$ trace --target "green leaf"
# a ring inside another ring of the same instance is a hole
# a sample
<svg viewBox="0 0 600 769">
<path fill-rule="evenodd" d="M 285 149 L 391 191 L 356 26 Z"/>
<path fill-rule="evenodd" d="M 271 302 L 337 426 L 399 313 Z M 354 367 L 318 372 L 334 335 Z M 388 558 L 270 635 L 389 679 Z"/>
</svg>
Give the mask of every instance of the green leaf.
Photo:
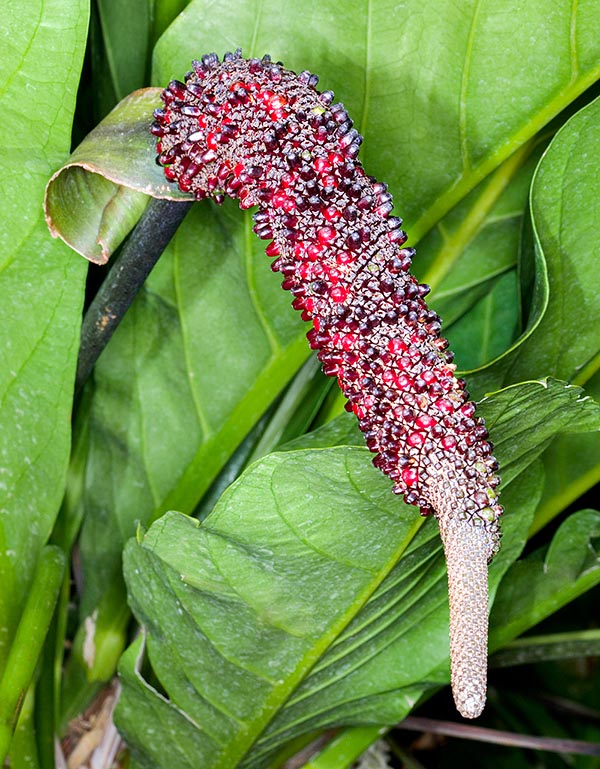
<svg viewBox="0 0 600 769">
<path fill-rule="evenodd" d="M 572 435 L 568 434 L 557 436 L 542 456 L 546 477 L 543 496 L 532 527 L 532 533 L 537 531 L 600 481 L 600 436 L 596 433 Z M 598 402 L 600 402 L 600 372 L 594 375 L 586 385 L 586 392 Z"/>
<path fill-rule="evenodd" d="M 517 265 L 520 223 L 528 198 L 530 183 L 546 142 L 537 138 L 527 143 L 494 171 L 490 176 L 481 182 L 430 230 L 420 243 L 414 266 L 421 280 L 434 288 L 432 305 L 450 324 L 458 315 L 454 305 L 458 298 L 469 301 L 468 306 L 472 306 L 481 294 L 481 287 Z"/>
<path fill-rule="evenodd" d="M 420 244 L 414 266 L 417 277 L 434 288 L 428 304 L 444 319 L 444 336 L 449 339 L 459 369 L 466 370 L 482 366 L 505 351 L 521 331 L 517 268 L 523 216 L 528 216 L 527 205 L 530 183 L 547 140 L 543 137 L 536 137 L 508 159 L 488 178 L 481 182 L 428 233 Z"/>
<path fill-rule="evenodd" d="M 473 381 L 478 392 L 530 376 L 551 375 L 583 384 L 600 367 L 600 348 L 597 328 L 600 321 L 600 296 L 595 288 L 600 278 L 600 268 L 596 255 L 600 246 L 600 238 L 595 224 L 600 214 L 598 170 L 597 158 L 600 152 L 600 99 L 597 99 L 570 119 L 558 133 L 540 162 L 532 184 L 531 205 L 535 240 L 538 289 L 540 298 L 530 318 L 528 338 L 521 338 L 508 353 L 475 374 Z M 548 298 L 544 300 L 544 283 L 548 280 Z M 542 261 L 548 273 L 544 277 Z"/>
<path fill-rule="evenodd" d="M 60 589 L 65 566 L 65 554 L 56 546 L 48 546 L 42 549 L 10 651 L 3 674 L 0 678 L 0 763 L 4 763 L 25 697 L 34 677 L 38 660 L 44 644 Z"/>
<path fill-rule="evenodd" d="M 153 109 L 160 104 L 159 89 L 145 89 L 136 92 L 124 99 L 82 142 L 67 161 L 48 182 L 45 203 L 47 221 L 53 235 L 61 237 L 68 245 L 91 261 L 101 264 L 105 263 L 137 222 L 147 203 L 148 195 L 173 200 L 189 198 L 167 183 L 162 172 L 155 164 L 155 143 L 148 131 Z"/>
<path fill-rule="evenodd" d="M 322 373 L 321 364 L 314 352 L 294 378 L 273 414 L 260 439 L 248 459 L 248 464 L 277 449 L 282 445 L 304 434 L 309 430 L 314 417 L 334 382 Z"/>
<path fill-rule="evenodd" d="M 154 83 L 164 83 L 189 69 L 190 60 L 214 49 L 221 54 L 240 45 L 247 56 L 269 54 L 297 71 L 307 68 L 320 74 L 322 88 L 331 88 L 346 105 L 365 141 L 361 155 L 368 172 L 389 183 L 413 239 L 417 240 L 482 179 L 538 131 L 600 75 L 599 2 L 591 0 L 573 7 L 550 0 L 539 0 L 516 12 L 511 0 L 466 1 L 458 5 L 436 0 L 425 5 L 417 0 L 346 3 L 342 22 L 337 4 L 332 1 L 301 0 L 282 20 L 281 6 L 273 0 L 262 2 L 259 13 L 254 5 L 235 0 L 222 0 L 216 13 L 205 0 L 194 0 L 160 39 L 155 50 Z"/>
<path fill-rule="evenodd" d="M 505 482 L 509 481 L 538 456 L 558 433 L 575 433 L 596 431 L 600 430 L 600 405 L 595 403 L 581 388 L 551 379 L 538 382 L 527 382 L 508 387 L 483 399 L 480 404 L 480 412 L 495 443 L 495 452 L 501 459 L 502 476 Z M 517 427 L 504 438 L 506 427 L 518 423 Z"/>
<path fill-rule="evenodd" d="M 600 248 L 600 238 L 596 225 L 600 212 L 600 181 L 598 177 L 600 146 L 600 98 L 573 117 L 557 135 L 540 164 L 533 182 L 531 197 L 532 217 L 537 237 L 548 262 L 550 284 L 556 293 L 534 337 L 520 351 L 518 360 L 511 374 L 518 381 L 525 370 L 539 372 L 583 383 L 600 367 L 600 341 L 597 330 L 600 320 L 600 297 L 595 289 L 596 281 L 600 280 L 600 266 L 593 256 Z"/>
<path fill-rule="evenodd" d="M 97 119 L 102 118 L 127 94 L 148 84 L 152 46 L 172 21 L 185 7 L 190 0 L 130 0 L 125 3 L 114 0 L 98 0 L 93 7 L 90 39 L 93 91 L 92 96 L 96 109 Z"/>
<path fill-rule="evenodd" d="M 496 281 L 491 289 L 461 318 L 452 327 L 447 334 L 452 349 L 455 354 L 455 361 L 462 371 L 476 368 L 499 356 L 511 345 L 517 335 L 519 319 L 518 296 L 518 283 L 516 271 L 511 270 Z"/>
<path fill-rule="evenodd" d="M 39 554 L 51 531 L 64 490 L 69 447 L 72 391 L 86 267 L 64 245 L 49 238 L 41 207 L 46 179 L 69 152 L 71 124 L 85 43 L 88 4 L 82 0 L 49 0 L 45 3 L 23 0 L 17 12 L 3 14 L 3 47 L 0 56 L 0 107 L 2 111 L 2 139 L 0 148 L 0 322 L 2 330 L 2 363 L 0 367 L 0 598 L 0 672 L 4 663 Z"/>
<path fill-rule="evenodd" d="M 538 550 L 512 566 L 498 592 L 492 615 L 495 626 L 490 635 L 490 648 L 498 648 L 505 642 L 517 636 L 600 581 L 600 556 L 597 549 L 600 535 L 600 511 L 584 510 L 570 516 L 560 527 L 555 535 L 549 548 Z"/>
<path fill-rule="evenodd" d="M 285 742 L 308 731 L 348 723 L 392 723 L 406 714 L 425 689 L 448 681 L 447 599 L 444 563 L 435 521 L 422 519 L 390 494 L 390 483 L 370 465 L 367 449 L 344 446 L 336 448 L 299 449 L 273 454 L 254 464 L 229 488 L 202 525 L 177 513 L 166 513 L 141 539 L 126 546 L 125 569 L 131 605 L 146 631 L 148 658 L 169 699 L 165 700 L 140 676 L 138 644 L 122 658 L 123 692 L 118 721 L 141 767 L 166 767 L 171 740 L 195 747 L 195 760 L 208 767 L 261 766 Z M 581 427 L 598 419 L 598 407 L 578 398 L 573 388 L 556 383 L 527 383 L 487 399 L 486 406 L 501 463 L 508 470 L 503 499 L 507 509 L 502 550 L 490 573 L 492 595 L 503 573 L 521 552 L 543 483 L 539 464 L 531 464 L 553 431 L 563 428 L 565 416 Z M 537 418 L 532 428 L 526 420 L 531 401 Z M 155 725 L 169 722 L 174 738 Z"/>
<path fill-rule="evenodd" d="M 366 449 L 344 448 L 274 454 L 252 466 L 221 500 L 217 508 L 200 528 L 190 519 L 170 512 L 152 527 L 141 544 L 132 543 L 127 547 L 125 566 L 133 609 L 148 631 L 148 652 L 154 669 L 172 702 L 168 710 L 181 709 L 202 735 L 196 758 L 204 766 L 234 766 L 243 757 L 285 701 L 290 706 L 283 724 L 275 720 L 264 750 L 268 753 L 292 736 L 290 726 L 298 733 L 328 724 L 382 718 L 382 707 L 367 708 L 363 698 L 395 690 L 395 706 L 387 705 L 396 717 L 413 704 L 434 667 L 447 658 L 447 603 L 444 566 L 435 521 L 421 528 L 422 520 L 389 493 L 389 483 L 370 466 Z M 159 746 L 166 758 L 166 734 L 155 726 L 162 718 L 149 721 L 146 708 L 159 705 L 147 684 L 142 712 L 132 712 L 125 680 L 118 724 L 131 747 L 153 755 Z M 339 635 L 372 595 L 365 617 Z M 291 693 L 317 662 L 311 677 L 295 696 Z M 415 633 L 421 637 L 419 658 L 408 654 L 415 646 Z M 382 581 L 403 553 L 404 557 L 388 583 Z M 338 706 L 335 715 L 326 711 L 331 704 Z M 366 690 L 356 691 L 357 676 Z M 378 665 L 369 664 L 379 652 Z"/>
<path fill-rule="evenodd" d="M 117 102 L 131 92 L 145 85 L 149 54 L 150 34 L 152 23 L 151 4 L 146 0 L 128 0 L 127 4 L 117 0 L 97 0 L 98 13 L 101 27 L 105 58 L 113 89 Z"/>
<path fill-rule="evenodd" d="M 289 299 L 279 288 L 279 278 L 265 268 L 260 241 L 250 237 L 251 219 L 228 204 L 219 209 L 215 206 L 197 207 L 191 211 L 100 360 L 96 370 L 87 444 L 87 483 L 80 503 L 87 509 L 82 534 L 86 588 L 83 612 L 91 612 L 119 567 L 121 548 L 140 520 L 146 523 L 172 507 L 190 514 L 231 453 L 309 353 L 301 324 L 289 306 Z M 212 241 L 220 244 L 217 249 L 205 250 L 200 244 Z"/>
<path fill-rule="evenodd" d="M 547 634 L 536 636 L 528 636 L 509 643 L 500 651 L 494 653 L 490 660 L 490 667 L 508 667 L 552 660 L 577 659 L 600 656 L 600 631 L 595 628 L 590 630 L 581 630 Z"/>
<path fill-rule="evenodd" d="M 153 33 L 151 37 L 155 43 L 167 28 L 187 6 L 191 0 L 153 0 Z"/>
</svg>

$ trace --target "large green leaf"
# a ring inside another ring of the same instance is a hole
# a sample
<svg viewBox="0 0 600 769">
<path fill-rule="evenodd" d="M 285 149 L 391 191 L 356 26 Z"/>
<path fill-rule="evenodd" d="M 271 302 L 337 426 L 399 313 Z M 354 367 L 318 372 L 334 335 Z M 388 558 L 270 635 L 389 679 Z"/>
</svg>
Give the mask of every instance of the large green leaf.
<svg viewBox="0 0 600 769">
<path fill-rule="evenodd" d="M 307 68 L 320 74 L 323 88 L 332 88 L 347 106 L 365 140 L 362 156 L 367 170 L 389 183 L 414 240 L 419 237 L 483 178 L 600 76 L 600 3 L 596 0 L 583 0 L 574 6 L 543 0 L 525 6 L 512 0 L 468 0 L 459 4 L 436 0 L 424 4 L 418 0 L 345 3 L 342 16 L 334 0 L 301 0 L 282 15 L 281 5 L 273 0 L 264 0 L 259 9 L 241 0 L 222 0 L 216 10 L 207 0 L 194 0 L 158 42 L 155 53 L 154 82 L 158 85 L 187 71 L 191 58 L 213 50 L 221 53 L 241 45 L 245 55 L 262 55 L 267 52 L 297 71 Z"/>
<path fill-rule="evenodd" d="M 298 449 L 271 455 L 251 466 L 226 492 L 203 524 L 171 512 L 153 525 L 146 536 L 127 546 L 125 568 L 131 604 L 146 633 L 149 659 L 170 700 L 165 700 L 141 677 L 136 657 L 141 650 L 137 644 L 125 655 L 119 721 L 141 767 L 166 767 L 176 743 L 194 746 L 194 760 L 207 767 L 233 767 L 243 760 L 258 767 L 281 743 L 310 730 L 343 723 L 391 723 L 403 716 L 425 689 L 448 681 L 447 603 L 444 564 L 435 520 L 425 521 L 389 493 L 390 482 L 372 468 L 364 448 L 342 446 L 338 448 Z M 503 548 L 489 576 L 492 592 L 523 546 L 542 485 L 539 464 L 531 464 L 551 435 L 568 423 L 581 429 L 598 423 L 599 408 L 560 383 L 530 383 L 498 394 L 483 404 L 509 481 L 503 499 L 509 511 L 520 511 L 506 516 Z M 530 400 L 537 415 L 533 427 L 526 421 Z"/>
<path fill-rule="evenodd" d="M 0 154 L 0 323 L 2 334 L 0 380 L 0 671 L 3 665 L 40 550 L 48 538 L 63 494 L 70 439 L 70 415 L 85 267 L 63 244 L 49 239 L 41 205 L 46 179 L 69 152 L 72 116 L 85 43 L 88 4 L 84 0 L 8 1 L 2 7 L 3 46 L 0 55 L 0 106 L 2 113 L 2 136 Z"/>
<path fill-rule="evenodd" d="M 166 766 L 174 744 L 158 725 L 173 717 L 181 722 L 172 741 L 189 743 L 189 732 L 198 732 L 194 760 L 207 767 L 234 767 L 244 758 L 269 726 L 261 752 L 268 753 L 295 734 L 333 724 L 393 720 L 403 716 L 425 687 L 447 682 L 447 603 L 444 564 L 434 521 L 422 527 L 422 520 L 390 495 L 388 482 L 369 465 L 366 449 L 344 448 L 274 454 L 253 466 L 229 491 L 200 529 L 192 519 L 170 512 L 152 527 L 142 544 L 131 543 L 126 551 L 126 572 L 133 609 L 147 631 L 148 653 L 154 669 L 171 702 L 162 702 L 135 670 L 130 650 L 124 659 L 123 686 L 118 723 L 135 755 L 142 754 L 141 766 Z M 271 725 L 272 718 L 284 704 L 288 706 Z M 150 721 L 148 708 L 159 709 Z M 445 661 L 445 672 L 433 674 Z M 526 528 L 530 515 L 519 521 Z"/>
<path fill-rule="evenodd" d="M 600 251 L 600 238 L 596 224 L 600 216 L 600 180 L 598 175 L 600 150 L 600 98 L 571 118 L 552 143 L 539 166 L 532 186 L 531 199 L 532 218 L 537 237 L 548 262 L 551 291 L 551 302 L 535 335 L 522 349 L 510 375 L 517 382 L 525 373 L 551 375 L 583 383 L 600 367 L 600 338 L 597 332 L 600 322 L 600 296 L 596 288 L 600 275 L 600 266 L 595 255 Z"/>
</svg>

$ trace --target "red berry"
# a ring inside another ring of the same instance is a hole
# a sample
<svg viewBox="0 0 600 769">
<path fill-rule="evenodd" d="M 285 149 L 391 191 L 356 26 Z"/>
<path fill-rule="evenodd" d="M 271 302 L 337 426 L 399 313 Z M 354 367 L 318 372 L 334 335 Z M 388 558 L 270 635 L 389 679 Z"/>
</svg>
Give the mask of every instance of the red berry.
<svg viewBox="0 0 600 769">
<path fill-rule="evenodd" d="M 402 470 L 401 476 L 403 480 L 407 487 L 411 487 L 416 485 L 418 483 L 419 477 L 417 469 L 410 467 Z"/>
<path fill-rule="evenodd" d="M 348 295 L 347 289 L 342 286 L 338 285 L 333 288 L 330 292 L 330 295 L 334 302 L 339 303 L 344 302 Z"/>
<path fill-rule="evenodd" d="M 320 228 L 317 232 L 317 236 L 320 242 L 325 245 L 333 241 L 337 236 L 337 232 L 334 227 L 329 226 L 325 226 Z"/>
</svg>

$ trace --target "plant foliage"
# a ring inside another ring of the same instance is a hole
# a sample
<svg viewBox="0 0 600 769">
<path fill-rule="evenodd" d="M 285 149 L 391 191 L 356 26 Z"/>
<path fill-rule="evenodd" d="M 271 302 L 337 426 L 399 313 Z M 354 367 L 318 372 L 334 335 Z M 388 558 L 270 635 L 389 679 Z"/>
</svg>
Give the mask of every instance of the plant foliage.
<svg viewBox="0 0 600 769">
<path fill-rule="evenodd" d="M 600 98 L 600 1 L 488 0 L 370 3 L 299 0 L 293 3 L 185 0 L 97 0 L 90 9 L 86 0 L 10 0 L 2 10 L 8 41 L 0 53 L 0 97 L 2 112 L 0 255 L 0 696 L 0 749 L 9 749 L 13 765 L 53 766 L 53 739 L 119 669 L 123 688 L 115 718 L 137 767 L 265 768 L 308 736 L 338 726 L 391 727 L 449 681 L 445 569 L 435 520 L 424 520 L 390 493 L 390 483 L 374 469 L 356 426 L 310 356 L 303 326 L 251 232 L 251 213 L 205 203 L 193 206 L 104 352 L 79 399 L 72 392 L 85 287 L 85 258 L 103 265 L 119 250 L 152 197 L 184 199 L 162 176 L 148 128 L 160 89 L 206 52 L 242 48 L 245 56 L 270 54 L 291 69 L 318 72 L 321 87 L 334 90 L 365 137 L 361 158 L 367 172 L 388 183 L 417 254 L 416 275 L 433 286 L 431 298 L 497 448 L 505 509 L 503 548 L 491 568 L 491 648 L 499 649 L 600 583 L 599 514 L 580 498 L 600 480 L 600 309 Z M 58 608 L 40 659 L 22 654 L 24 627 L 35 627 L 40 651 L 57 595 Z M 76 616 L 69 618 L 69 579 L 59 588 L 64 560 L 56 546 L 74 563 Z M 503 689 L 491 707 L 503 722 Z M 88 284 L 91 293 L 103 271 L 97 267 Z M 71 462 L 68 468 L 71 412 L 73 416 Z"/>
</svg>

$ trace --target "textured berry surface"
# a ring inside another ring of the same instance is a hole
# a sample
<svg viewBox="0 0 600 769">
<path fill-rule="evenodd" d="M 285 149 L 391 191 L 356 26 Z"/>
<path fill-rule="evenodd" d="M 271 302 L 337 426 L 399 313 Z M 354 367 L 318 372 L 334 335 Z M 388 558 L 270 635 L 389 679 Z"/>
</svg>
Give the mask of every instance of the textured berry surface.
<svg viewBox="0 0 600 769">
<path fill-rule="evenodd" d="M 484 670 L 472 687 L 464 680 L 463 665 L 457 682 L 456 648 L 453 652 L 454 693 L 460 711 L 469 718 L 479 714 L 484 702 L 487 625 L 487 562 L 498 549 L 500 536 L 496 465 L 485 427 L 468 398 L 464 381 L 455 377 L 452 356 L 440 334 L 440 319 L 423 301 L 429 290 L 408 272 L 415 249 L 403 247 L 407 237 L 400 219 L 391 215 L 393 202 L 386 186 L 366 174 L 357 156 L 362 140 L 342 104 L 334 102 L 332 91 L 317 92 L 317 77 L 306 71 L 296 75 L 268 58 L 244 60 L 239 52 L 226 54 L 222 63 L 214 53 L 195 61 L 185 83 L 173 80 L 163 94 L 164 108 L 156 111 L 152 132 L 157 138 L 158 162 L 165 167 L 165 176 L 199 199 L 210 197 L 220 204 L 226 196 L 238 199 L 241 209 L 256 207 L 254 232 L 269 243 L 265 251 L 283 277 L 282 286 L 294 295 L 293 304 L 313 326 L 307 335 L 327 375 L 334 376 L 357 417 L 376 466 L 393 480 L 395 493 L 437 517 L 449 565 L 449 581 L 454 643 L 470 659 L 470 646 L 463 642 L 456 618 L 470 602 L 465 596 L 464 580 L 484 580 L 479 586 L 477 665 L 481 666 L 482 648 Z"/>
</svg>

